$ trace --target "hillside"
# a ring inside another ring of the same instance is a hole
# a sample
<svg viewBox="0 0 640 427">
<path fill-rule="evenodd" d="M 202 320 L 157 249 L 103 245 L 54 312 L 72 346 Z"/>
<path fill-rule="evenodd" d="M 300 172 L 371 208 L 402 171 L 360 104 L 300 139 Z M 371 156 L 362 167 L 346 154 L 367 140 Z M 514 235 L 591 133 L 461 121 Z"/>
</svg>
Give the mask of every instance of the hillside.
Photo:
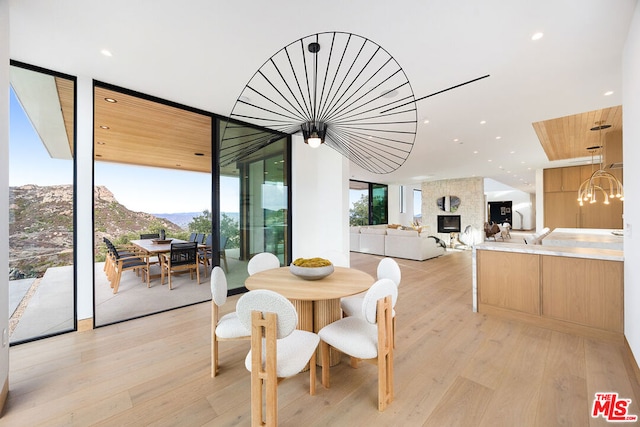
<svg viewBox="0 0 640 427">
<path fill-rule="evenodd" d="M 72 185 L 46 186 L 26 185 L 18 187 L 10 187 L 9 262 L 10 279 L 41 276 L 48 267 L 71 264 L 73 259 L 73 189 Z M 160 219 L 148 213 L 134 212 L 121 205 L 106 187 L 99 186 L 94 189 L 94 197 L 95 245 L 102 245 L 102 238 L 106 237 L 114 240 L 121 236 L 132 233 L 137 234 L 153 227 L 162 227 L 170 234 L 183 232 L 180 227 L 165 219 Z"/>
</svg>

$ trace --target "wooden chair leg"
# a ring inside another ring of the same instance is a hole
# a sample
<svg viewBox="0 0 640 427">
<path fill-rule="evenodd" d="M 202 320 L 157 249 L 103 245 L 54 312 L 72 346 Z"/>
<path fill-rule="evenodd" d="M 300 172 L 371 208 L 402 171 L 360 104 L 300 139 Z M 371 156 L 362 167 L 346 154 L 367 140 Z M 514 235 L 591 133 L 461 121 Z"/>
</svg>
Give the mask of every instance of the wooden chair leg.
<svg viewBox="0 0 640 427">
<path fill-rule="evenodd" d="M 315 350 L 310 360 L 310 395 L 315 395 L 316 389 L 316 353 Z"/>
<path fill-rule="evenodd" d="M 121 278 L 122 270 L 123 269 L 119 268 L 113 282 L 113 294 L 115 294 L 118 292 L 120 280 Z"/>
<path fill-rule="evenodd" d="M 211 358 L 212 356 L 211 369 L 211 377 L 213 378 L 217 375 L 218 371 L 218 343 L 214 336 L 212 339 Z"/>
<path fill-rule="evenodd" d="M 350 366 L 355 369 L 359 368 L 358 367 L 358 364 L 360 360 L 360 359 L 354 357 L 350 357 Z"/>
<path fill-rule="evenodd" d="M 218 356 L 218 342 L 216 338 L 215 329 L 217 324 L 217 320 L 218 314 L 217 307 L 215 303 L 212 298 L 211 304 L 212 304 L 211 330 L 211 365 L 211 376 L 212 378 L 216 376 L 218 372 L 219 357 Z"/>
<path fill-rule="evenodd" d="M 330 373 L 329 371 L 330 367 L 330 363 L 329 359 L 330 355 L 329 353 L 330 347 L 328 343 L 322 341 L 320 342 L 321 350 L 321 357 L 322 373 L 322 377 L 321 381 L 323 386 L 326 388 L 330 388 L 330 382 L 329 377 Z"/>
</svg>

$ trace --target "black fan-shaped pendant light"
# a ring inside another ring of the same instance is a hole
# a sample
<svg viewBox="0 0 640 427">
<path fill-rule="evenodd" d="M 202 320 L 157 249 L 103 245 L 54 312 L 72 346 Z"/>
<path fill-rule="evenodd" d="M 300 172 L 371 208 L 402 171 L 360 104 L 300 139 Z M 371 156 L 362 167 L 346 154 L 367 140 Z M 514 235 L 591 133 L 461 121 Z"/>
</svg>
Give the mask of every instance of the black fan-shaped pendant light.
<svg viewBox="0 0 640 427">
<path fill-rule="evenodd" d="M 364 169 L 374 173 L 391 173 L 405 162 L 413 147 L 417 126 L 416 100 L 407 77 L 401 67 L 387 51 L 372 41 L 354 34 L 339 32 L 326 32 L 311 35 L 287 45 L 266 61 L 253 76 L 236 101 L 231 114 L 231 118 L 287 134 L 302 132 L 305 142 L 314 147 L 324 144 L 336 150 Z M 225 138 L 233 138 L 225 129 L 223 145 L 234 148 L 221 152 L 221 163 L 228 163 L 239 160 L 276 140 L 273 136 L 266 133 L 259 137 L 224 145 Z"/>
</svg>

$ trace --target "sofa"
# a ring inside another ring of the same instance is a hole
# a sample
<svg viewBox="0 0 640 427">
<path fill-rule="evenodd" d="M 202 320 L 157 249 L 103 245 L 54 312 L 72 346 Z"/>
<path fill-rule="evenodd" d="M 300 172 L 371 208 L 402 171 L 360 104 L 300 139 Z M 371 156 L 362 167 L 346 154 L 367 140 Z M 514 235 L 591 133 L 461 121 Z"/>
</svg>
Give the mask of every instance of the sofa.
<svg viewBox="0 0 640 427">
<path fill-rule="evenodd" d="M 436 238 L 432 236 L 421 235 L 415 230 L 405 230 L 374 226 L 370 227 L 350 227 L 350 250 L 354 252 L 366 253 L 383 256 L 416 260 L 421 261 L 442 255 L 445 251 L 444 245 Z"/>
</svg>

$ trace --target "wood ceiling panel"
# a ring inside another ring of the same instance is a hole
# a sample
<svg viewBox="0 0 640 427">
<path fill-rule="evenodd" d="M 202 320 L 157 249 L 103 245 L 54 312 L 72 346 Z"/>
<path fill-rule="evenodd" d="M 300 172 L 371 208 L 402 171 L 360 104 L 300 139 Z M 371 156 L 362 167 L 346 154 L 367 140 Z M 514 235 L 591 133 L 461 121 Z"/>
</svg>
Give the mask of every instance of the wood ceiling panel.
<svg viewBox="0 0 640 427">
<path fill-rule="evenodd" d="M 612 127 L 602 131 L 603 136 L 610 132 L 622 132 L 622 105 L 599 110 L 533 123 L 533 127 L 547 156 L 550 161 L 584 157 L 589 155 L 587 148 L 602 145 L 599 132 L 590 130 L 600 121 Z"/>
<path fill-rule="evenodd" d="M 63 117 L 64 124 L 67 135 L 70 151 L 73 158 L 74 156 L 74 109 L 74 81 L 72 80 L 59 77 L 55 77 L 55 81 Z"/>
<path fill-rule="evenodd" d="M 207 116 L 100 87 L 95 87 L 94 123 L 95 159 L 101 161 L 211 173 L 211 148 L 212 118 Z M 106 102 L 106 98 L 116 99 L 116 103 Z"/>
</svg>

